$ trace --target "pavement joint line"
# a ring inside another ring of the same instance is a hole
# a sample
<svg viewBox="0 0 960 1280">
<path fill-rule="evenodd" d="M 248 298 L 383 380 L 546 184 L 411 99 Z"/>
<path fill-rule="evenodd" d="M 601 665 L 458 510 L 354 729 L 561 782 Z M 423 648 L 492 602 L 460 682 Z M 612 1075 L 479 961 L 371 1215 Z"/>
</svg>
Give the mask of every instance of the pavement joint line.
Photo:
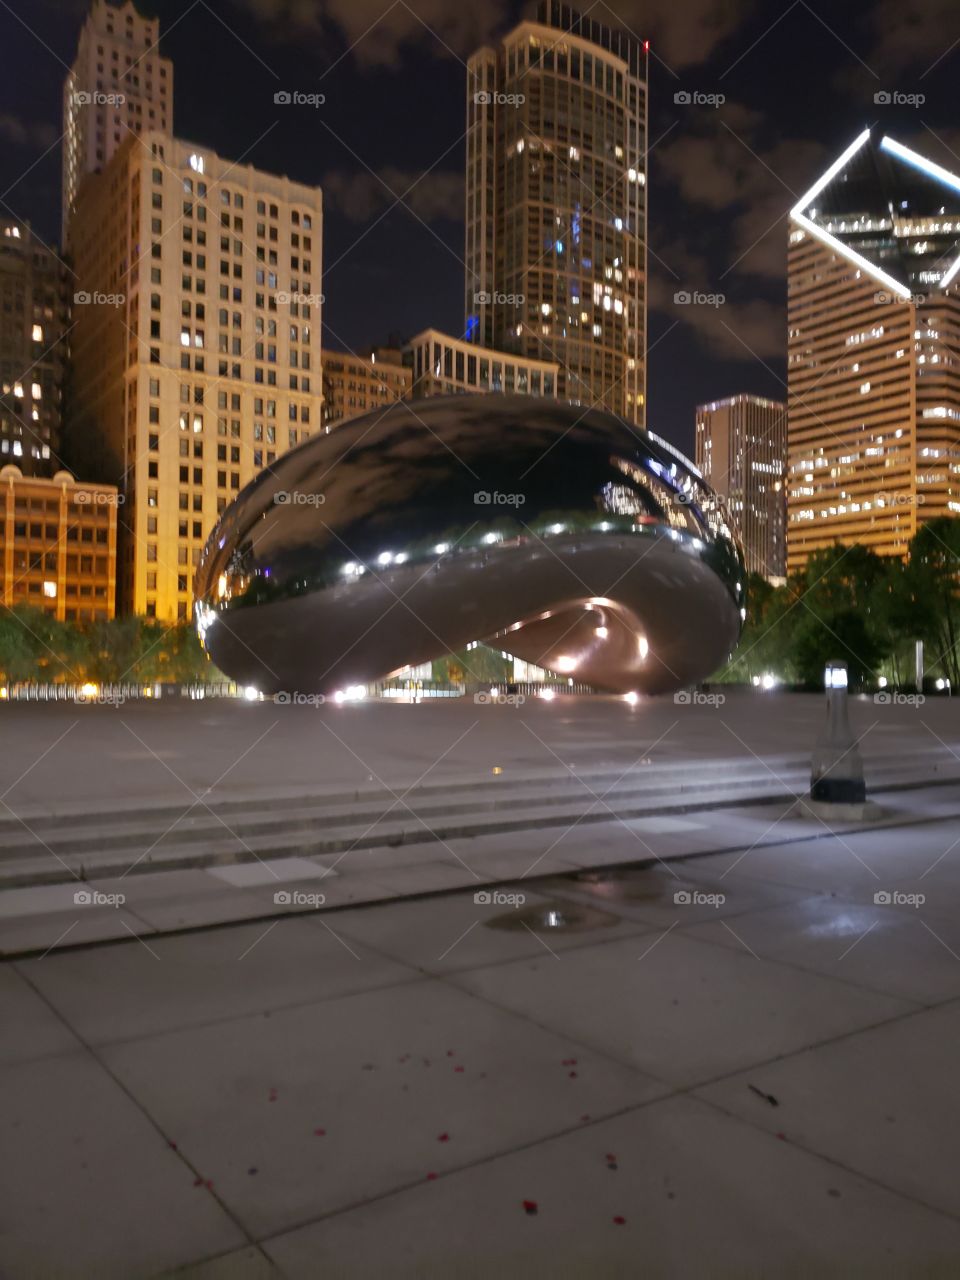
<svg viewBox="0 0 960 1280">
<path fill-rule="evenodd" d="M 62 1013 L 31 980 L 29 976 L 18 970 L 19 976 L 29 987 L 37 999 L 41 1001 L 79 1044 L 81 1049 L 72 1048 L 62 1055 L 47 1055 L 51 1057 L 75 1054 L 82 1050 L 106 1075 L 144 1119 L 152 1130 L 160 1136 L 168 1150 L 189 1169 L 195 1178 L 201 1175 L 170 1137 L 148 1109 L 101 1056 L 96 1049 L 66 1018 Z M 256 1240 L 247 1229 L 240 1217 L 232 1211 L 217 1189 L 206 1188 L 226 1215 L 250 1246 L 259 1247 Z"/>
<path fill-rule="evenodd" d="M 382 897 L 358 903 L 339 903 L 323 908 L 324 914 L 372 908 L 394 902 L 414 902 L 461 894 L 485 886 L 519 883 L 535 885 L 544 881 L 573 876 L 592 870 L 612 871 L 652 867 L 664 862 L 675 863 L 739 852 L 742 846 L 736 845 L 672 855 L 665 858 L 634 859 L 587 867 L 582 866 L 568 873 L 548 872 L 527 880 L 515 880 L 505 875 L 466 883 L 461 886 L 422 890 L 405 895 L 391 889 Z M 298 909 L 274 910 L 232 920 L 224 920 L 169 929 L 157 929 L 149 936 L 156 938 L 186 936 L 193 933 L 234 928 L 281 918 L 297 919 L 310 916 L 318 909 L 306 906 Z M 906 815 L 888 822 L 876 822 L 843 831 L 847 837 L 878 831 L 955 822 L 960 814 L 954 813 L 925 817 Z M 756 846 L 762 849 L 834 839 L 834 831 L 817 829 L 810 833 L 772 841 Z M 67 954 L 103 946 L 129 945 L 132 940 L 121 936 L 111 938 L 95 939 L 70 944 L 57 950 L 56 954 Z M 20 950 L 0 951 L 0 964 L 39 957 L 46 953 L 39 946 Z M 776 883 L 754 875 L 755 880 L 765 884 Z M 911 786 L 891 789 L 917 789 Z M 731 806 L 712 806 L 718 809 Z"/>
</svg>

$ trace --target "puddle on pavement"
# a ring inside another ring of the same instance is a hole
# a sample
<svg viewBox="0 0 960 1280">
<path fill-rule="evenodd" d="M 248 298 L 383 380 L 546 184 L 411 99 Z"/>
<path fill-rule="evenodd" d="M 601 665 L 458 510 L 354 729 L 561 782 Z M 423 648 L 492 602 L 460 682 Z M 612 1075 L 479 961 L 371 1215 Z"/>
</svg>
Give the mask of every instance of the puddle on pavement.
<svg viewBox="0 0 960 1280">
<path fill-rule="evenodd" d="M 592 907 L 571 902 L 554 901 L 516 909 L 497 916 L 486 922 L 486 927 L 507 930 L 531 930 L 536 933 L 551 934 L 581 932 L 615 925 L 621 922 L 618 917 Z"/>
</svg>

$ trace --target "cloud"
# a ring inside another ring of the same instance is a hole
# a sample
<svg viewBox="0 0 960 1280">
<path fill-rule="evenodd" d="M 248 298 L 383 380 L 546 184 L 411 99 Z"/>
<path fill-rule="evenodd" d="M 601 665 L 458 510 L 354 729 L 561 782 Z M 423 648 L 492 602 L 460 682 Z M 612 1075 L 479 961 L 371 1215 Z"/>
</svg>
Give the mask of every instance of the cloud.
<svg viewBox="0 0 960 1280">
<path fill-rule="evenodd" d="M 3 113 L 0 116 L 0 138 L 18 147 L 38 148 L 42 150 L 48 149 L 56 143 L 59 135 L 54 127 L 40 122 L 24 121 L 12 115 Z"/>
<path fill-rule="evenodd" d="M 708 211 L 710 216 L 703 224 L 716 241 L 724 275 L 727 271 L 782 280 L 785 274 L 786 221 L 791 207 L 827 163 L 828 153 L 820 143 L 802 139 L 779 139 L 770 145 L 764 142 L 764 122 L 760 114 L 730 103 L 717 110 L 698 111 L 690 132 L 678 137 L 674 135 L 653 153 L 651 183 L 654 187 L 664 178 L 674 185 L 685 205 Z"/>
<path fill-rule="evenodd" d="M 651 261 L 649 307 L 677 326 L 677 336 L 684 330 L 694 333 L 703 348 L 718 358 L 747 363 L 784 361 L 786 348 L 786 317 L 784 271 L 780 276 L 781 283 L 775 299 L 757 297 L 751 285 L 748 297 L 740 298 L 740 287 L 735 277 L 718 278 L 703 252 L 690 250 L 681 240 L 674 240 L 663 247 L 662 262 Z M 692 297 L 688 303 L 676 300 L 677 293 Z"/>
<path fill-rule="evenodd" d="M 881 0 L 870 11 L 870 22 L 874 43 L 864 59 L 881 76 L 909 72 L 922 75 L 935 64 L 942 66 L 948 56 L 954 57 L 954 72 L 960 53 L 955 47 L 960 39 L 960 24 L 955 0 Z"/>
<path fill-rule="evenodd" d="M 380 172 L 381 180 L 366 171 L 354 173 L 331 171 L 321 181 L 325 202 L 331 205 L 350 221 L 361 223 L 368 221 L 393 204 L 397 197 L 403 197 L 402 204 L 428 223 L 438 220 L 462 221 L 464 214 L 464 182 L 462 172 L 433 171 L 423 176 L 386 165 Z"/>
<path fill-rule="evenodd" d="M 490 40 L 493 30 L 504 23 L 505 7 L 499 0 L 473 0 L 469 3 L 452 4 L 447 0 L 401 0 L 391 5 L 385 0 L 279 0 L 240 0 L 261 23 L 272 38 L 284 41 L 300 41 L 306 35 L 314 35 L 328 42 L 337 32 L 358 63 L 367 66 L 398 66 L 403 48 L 415 44 L 433 48 L 437 55 L 463 58 Z M 338 48 L 330 58 L 331 62 L 343 52 Z"/>
<path fill-rule="evenodd" d="M 309 33 L 329 39 L 335 31 L 361 66 L 398 66 L 404 46 L 432 46 L 437 55 L 464 58 L 511 27 L 516 14 L 507 0 L 400 0 L 392 5 L 384 0 L 269 0 L 240 0 L 275 40 L 294 41 Z M 725 41 L 734 35 L 754 9 L 757 0 L 619 0 L 615 7 L 601 0 L 592 7 L 584 6 L 594 20 L 651 42 L 651 54 L 674 71 L 704 62 Z M 535 7 L 530 3 L 526 8 L 532 16 Z"/>
<path fill-rule="evenodd" d="M 601 0 L 590 12 L 590 16 L 605 25 L 625 27 L 640 38 L 650 40 L 652 57 L 659 59 L 675 72 L 704 62 L 714 54 L 718 47 L 738 32 L 755 8 L 754 0 L 622 0 L 614 8 Z"/>
</svg>

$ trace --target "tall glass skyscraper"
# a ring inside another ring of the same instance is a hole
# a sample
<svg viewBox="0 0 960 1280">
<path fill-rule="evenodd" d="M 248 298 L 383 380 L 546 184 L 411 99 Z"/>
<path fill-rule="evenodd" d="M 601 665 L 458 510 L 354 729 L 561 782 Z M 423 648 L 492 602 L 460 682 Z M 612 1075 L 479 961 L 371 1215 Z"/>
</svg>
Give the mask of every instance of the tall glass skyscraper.
<svg viewBox="0 0 960 1280">
<path fill-rule="evenodd" d="M 481 345 L 560 363 L 560 398 L 610 410 L 644 426 L 646 396 L 646 249 L 647 45 L 582 16 L 568 6 L 544 0 L 534 21 L 523 21 L 494 48 L 481 48 L 469 60 L 467 82 L 466 270 L 465 336 Z"/>
</svg>

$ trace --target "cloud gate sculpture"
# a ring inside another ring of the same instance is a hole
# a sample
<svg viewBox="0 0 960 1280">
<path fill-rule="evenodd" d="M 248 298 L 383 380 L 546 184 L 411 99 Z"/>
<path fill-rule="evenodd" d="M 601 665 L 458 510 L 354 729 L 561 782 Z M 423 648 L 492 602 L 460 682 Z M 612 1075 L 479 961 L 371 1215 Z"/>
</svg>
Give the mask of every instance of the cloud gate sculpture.
<svg viewBox="0 0 960 1280">
<path fill-rule="evenodd" d="M 307 440 L 260 474 L 224 512 L 206 544 L 197 576 L 196 622 L 204 647 L 217 666 L 235 680 L 268 693 L 291 691 L 329 694 L 459 650 L 476 640 L 603 691 L 664 693 L 704 679 L 727 659 L 738 641 L 744 613 L 744 561 L 721 502 L 686 459 L 664 441 L 609 414 L 533 397 L 491 394 L 399 402 Z"/>
</svg>

